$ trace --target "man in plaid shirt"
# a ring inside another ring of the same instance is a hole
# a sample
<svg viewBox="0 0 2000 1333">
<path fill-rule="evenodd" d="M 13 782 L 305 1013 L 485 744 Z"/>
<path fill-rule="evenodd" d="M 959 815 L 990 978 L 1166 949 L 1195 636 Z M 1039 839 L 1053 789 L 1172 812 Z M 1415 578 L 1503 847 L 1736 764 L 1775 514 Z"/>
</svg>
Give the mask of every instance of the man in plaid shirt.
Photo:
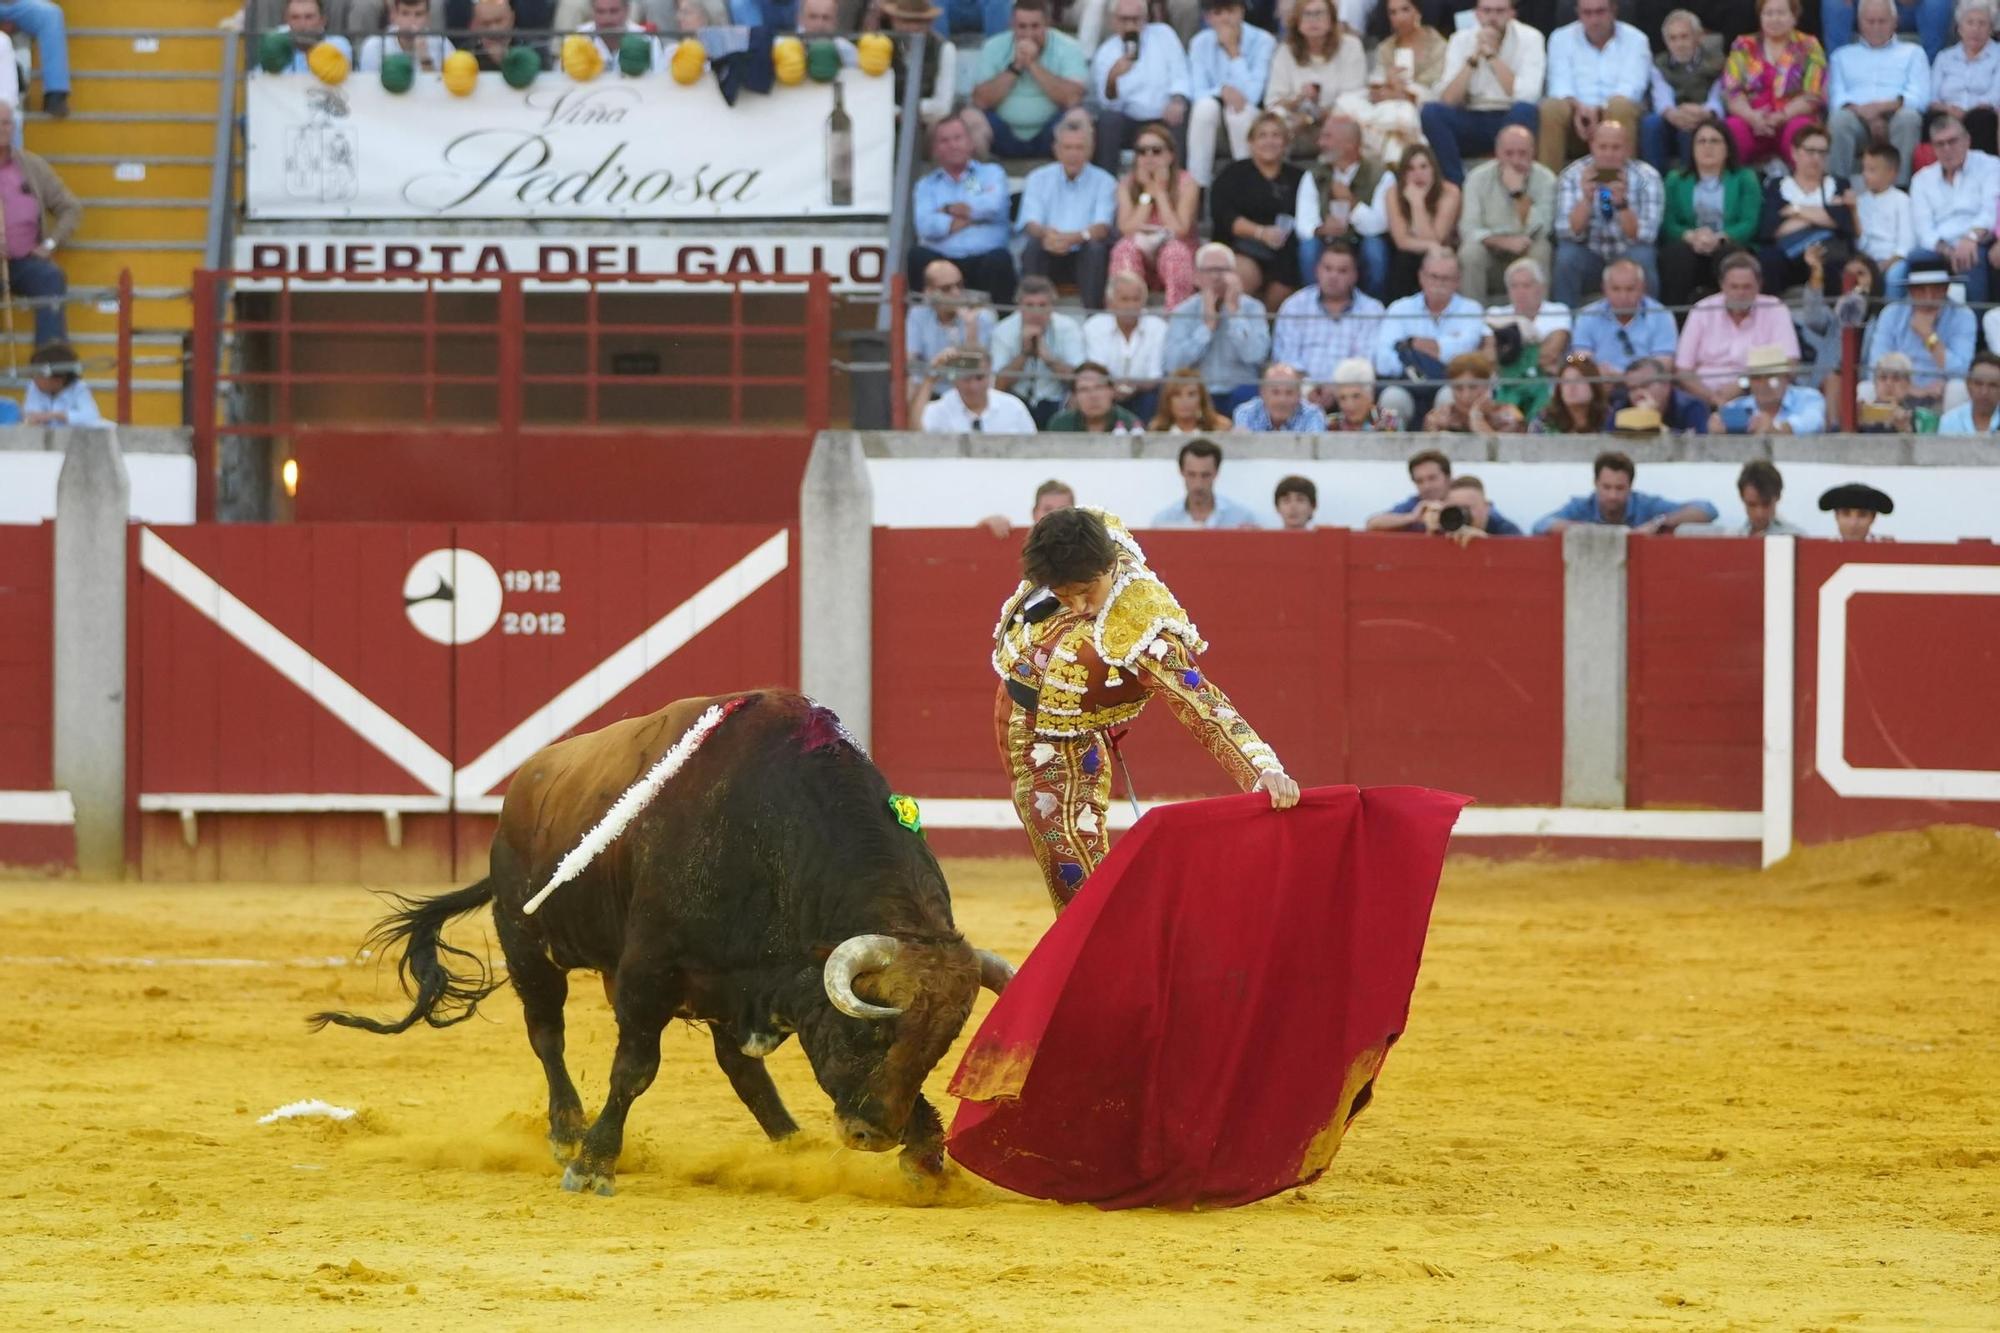
<svg viewBox="0 0 2000 1333">
<path fill-rule="evenodd" d="M 1617 121 L 1601 121 L 1590 137 L 1591 155 L 1568 166 L 1557 179 L 1557 236 L 1553 298 L 1575 310 L 1597 291 L 1604 266 L 1617 259 L 1633 260 L 1644 270 L 1648 292 L 1658 295 L 1655 241 L 1663 213 L 1664 190 L 1660 174 L 1645 162 L 1632 160 L 1627 132 Z"/>
</svg>

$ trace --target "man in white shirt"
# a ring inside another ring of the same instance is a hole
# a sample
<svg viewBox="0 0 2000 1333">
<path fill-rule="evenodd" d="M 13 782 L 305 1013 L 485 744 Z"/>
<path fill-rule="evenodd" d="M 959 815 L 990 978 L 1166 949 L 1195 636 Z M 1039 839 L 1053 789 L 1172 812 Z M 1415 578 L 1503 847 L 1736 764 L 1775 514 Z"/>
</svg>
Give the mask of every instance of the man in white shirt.
<svg viewBox="0 0 2000 1333">
<path fill-rule="evenodd" d="M 1362 288 L 1373 293 L 1384 290 L 1391 261 L 1386 210 L 1388 196 L 1394 185 L 1394 175 L 1363 155 L 1363 134 L 1357 122 L 1338 112 L 1325 116 L 1317 135 L 1318 155 L 1301 177 L 1294 204 L 1295 228 L 1299 241 L 1299 274 L 1310 281 L 1315 272 L 1322 247 L 1337 240 L 1356 246 L 1360 263 Z"/>
<path fill-rule="evenodd" d="M 616 68 L 619 58 L 619 47 L 628 32 L 651 37 L 651 25 L 638 22 L 632 12 L 633 0 L 591 0 L 592 18 L 578 26 L 577 32 L 592 37 L 609 66 Z M 664 69 L 667 63 L 667 53 L 663 44 L 654 38 L 653 66 L 656 72 Z"/>
<path fill-rule="evenodd" d="M 1143 278 L 1128 270 L 1113 276 L 1107 285 L 1106 311 L 1090 316 L 1084 323 L 1085 360 L 1105 365 L 1111 376 L 1115 402 L 1149 421 L 1157 401 L 1158 383 L 1162 377 L 1166 324 L 1160 317 L 1145 313 L 1149 291 Z"/>
<path fill-rule="evenodd" d="M 1112 32 L 1095 51 L 1090 70 L 1090 97 L 1098 109 L 1096 165 L 1116 175 L 1122 153 L 1148 123 L 1165 123 L 1173 133 L 1182 161 L 1186 159 L 1185 142 L 1190 80 L 1188 57 L 1177 32 L 1166 23 L 1147 23 L 1147 0 L 1113 0 Z"/>
<path fill-rule="evenodd" d="M 1851 178 L 1858 169 L 1858 150 L 1872 143 L 1891 142 L 1903 156 L 1899 183 L 1907 183 L 1930 93 L 1930 69 L 1921 47 L 1896 40 L 1895 0 L 1861 0 L 1857 13 L 1860 40 L 1833 51 L 1830 63 L 1829 94 L 1831 149 L 1827 168 L 1836 175 Z"/>
<path fill-rule="evenodd" d="M 1085 360 L 1082 326 L 1071 316 L 1054 312 L 1056 289 L 1046 277 L 1031 276 L 1020 282 L 1016 311 L 996 323 L 989 345 L 999 388 L 1017 396 L 1028 405 L 1037 425 L 1044 426 L 1064 405 L 1075 366 Z"/>
<path fill-rule="evenodd" d="M 920 426 L 925 433 L 957 434 L 962 433 L 1036 434 L 1037 426 L 1026 406 L 1015 396 L 991 388 L 990 361 L 982 350 L 968 349 L 952 362 L 953 388 L 924 407 Z"/>
<path fill-rule="evenodd" d="M 425 72 L 439 72 L 452 48 L 440 33 L 432 30 L 431 0 L 393 0 L 388 14 L 390 27 L 383 33 L 370 36 L 363 42 L 355 64 L 357 72 L 379 72 L 385 55 L 397 52 L 410 56 L 416 69 Z"/>
<path fill-rule="evenodd" d="M 1910 270 L 1942 265 L 1963 282 L 1967 301 L 1977 307 L 1988 302 L 1988 257 L 1993 243 L 1996 201 L 2000 199 L 2000 158 L 1970 148 L 1970 138 L 1962 122 L 1946 115 L 1933 120 L 1928 135 L 1938 160 L 1914 174 L 1910 191 L 1917 249 L 1906 256 Z"/>
<path fill-rule="evenodd" d="M 1545 47 L 1542 33 L 1516 20 L 1513 0 L 1477 0 L 1474 23 L 1450 36 L 1437 98 L 1422 105 L 1420 116 L 1424 136 L 1436 154 L 1443 176 L 1457 184 L 1464 180 L 1463 155 L 1490 155 L 1496 134 L 1504 124 L 1515 123 L 1537 131 L 1540 121 L 1539 100 L 1544 87 Z"/>
<path fill-rule="evenodd" d="M 1556 174 L 1583 151 L 1600 120 L 1609 119 L 1626 124 L 1629 141 L 1637 143 L 1654 72 L 1648 39 L 1634 26 L 1618 21 L 1616 0 L 1576 0 L 1577 21 L 1555 30 L 1547 44 L 1547 94 L 1540 103 L 1540 162 Z"/>
</svg>

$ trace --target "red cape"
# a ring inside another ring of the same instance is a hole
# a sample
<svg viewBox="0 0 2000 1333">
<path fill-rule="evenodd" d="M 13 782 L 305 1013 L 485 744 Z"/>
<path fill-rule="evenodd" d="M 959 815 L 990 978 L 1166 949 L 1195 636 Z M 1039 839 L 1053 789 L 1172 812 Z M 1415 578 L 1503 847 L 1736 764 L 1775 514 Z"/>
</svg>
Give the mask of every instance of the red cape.
<svg viewBox="0 0 2000 1333">
<path fill-rule="evenodd" d="M 1313 1179 L 1328 1167 L 1348 1122 L 1365 1104 L 1388 1048 L 1404 1029 L 1447 841 L 1465 797 L 1423 789 L 1338 787 L 1308 790 L 1295 810 L 1274 812 L 1261 792 L 1150 811 L 1117 845 L 1027 959 L 972 1041 L 949 1087 L 962 1100 L 949 1135 L 949 1151 L 966 1169 L 1018 1193 L 1103 1207 L 1220 1207 L 1247 1203 Z"/>
</svg>

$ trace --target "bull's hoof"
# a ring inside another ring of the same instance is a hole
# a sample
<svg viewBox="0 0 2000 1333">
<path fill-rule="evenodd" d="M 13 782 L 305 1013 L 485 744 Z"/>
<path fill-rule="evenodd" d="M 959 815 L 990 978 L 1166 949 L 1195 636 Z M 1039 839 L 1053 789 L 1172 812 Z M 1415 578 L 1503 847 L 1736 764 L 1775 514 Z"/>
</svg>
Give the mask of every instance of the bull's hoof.
<svg viewBox="0 0 2000 1333">
<path fill-rule="evenodd" d="M 573 1162 L 566 1167 L 560 1186 L 565 1192 L 580 1193 L 593 1193 L 600 1196 L 610 1197 L 614 1195 L 613 1177 L 609 1174 L 596 1172 L 582 1167 L 579 1163 Z"/>
<path fill-rule="evenodd" d="M 944 1176 L 946 1169 L 946 1162 L 943 1144 L 939 1143 L 932 1145 L 903 1147 L 899 1155 L 899 1167 L 905 1178 L 918 1183 L 934 1183 Z"/>
</svg>

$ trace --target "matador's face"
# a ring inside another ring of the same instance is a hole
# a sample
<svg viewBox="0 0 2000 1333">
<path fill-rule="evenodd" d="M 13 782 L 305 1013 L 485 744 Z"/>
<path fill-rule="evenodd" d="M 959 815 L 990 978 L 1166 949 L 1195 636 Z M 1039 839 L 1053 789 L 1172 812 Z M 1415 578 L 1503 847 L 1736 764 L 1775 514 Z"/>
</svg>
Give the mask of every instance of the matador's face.
<svg viewBox="0 0 2000 1333">
<path fill-rule="evenodd" d="M 1102 609 L 1111 592 L 1115 571 L 1109 569 L 1093 580 L 1050 587 L 1050 593 L 1069 611 L 1078 615 L 1094 616 Z"/>
</svg>

